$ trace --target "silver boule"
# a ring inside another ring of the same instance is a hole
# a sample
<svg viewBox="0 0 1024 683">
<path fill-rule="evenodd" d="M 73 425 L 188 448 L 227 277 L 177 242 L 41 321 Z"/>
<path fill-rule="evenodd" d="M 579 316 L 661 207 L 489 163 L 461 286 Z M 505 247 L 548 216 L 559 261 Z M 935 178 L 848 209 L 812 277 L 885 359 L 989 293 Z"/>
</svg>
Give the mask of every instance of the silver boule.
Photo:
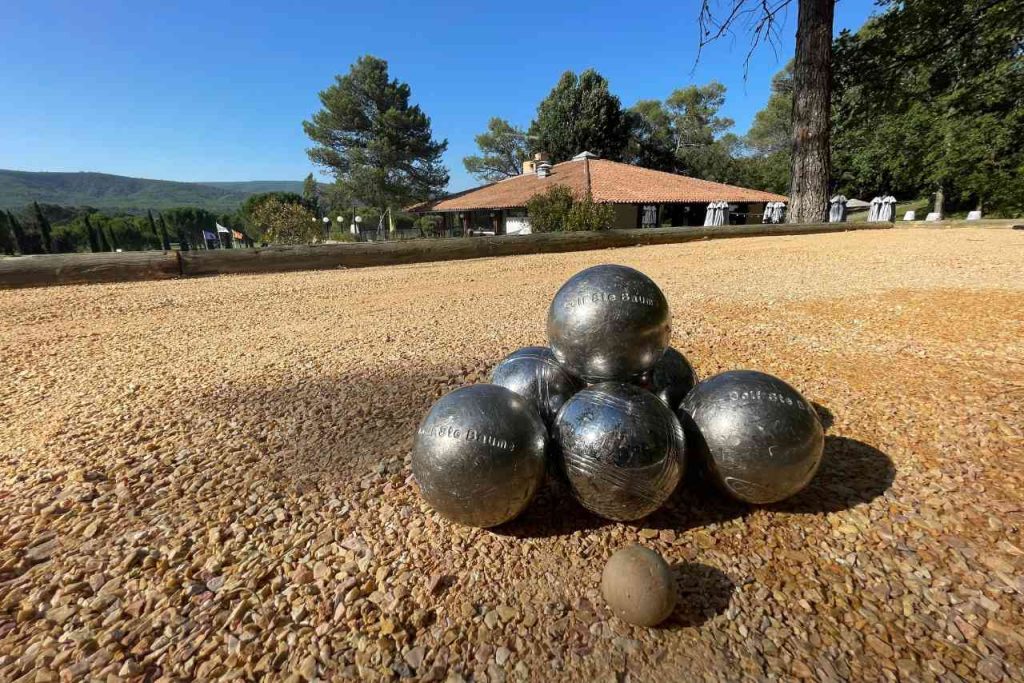
<svg viewBox="0 0 1024 683">
<path fill-rule="evenodd" d="M 546 468 L 547 430 L 535 407 L 520 395 L 504 387 L 488 384 L 478 384 L 457 389 L 438 400 L 423 419 L 416 433 L 412 457 L 412 469 L 424 499 L 439 513 L 453 522 L 476 527 L 491 527 L 513 519 L 527 506 L 543 480 Z"/>
<path fill-rule="evenodd" d="M 532 346 L 518 349 L 506 357 L 495 366 L 491 373 L 490 379 L 492 383 L 510 389 L 533 403 L 548 426 L 552 424 L 555 416 L 561 407 L 580 387 L 579 383 L 560 366 L 548 347 Z"/>
<path fill-rule="evenodd" d="M 658 509 L 674 491 L 683 473 L 685 446 L 684 433 L 673 412 L 653 394 L 633 385 L 617 382 L 607 382 L 579 391 L 563 406 L 556 419 L 554 434 L 560 448 L 561 465 L 574 495 L 584 507 L 603 517 L 621 521 L 639 519 Z"/>
<path fill-rule="evenodd" d="M 699 383 L 683 400 L 679 413 L 692 452 L 702 458 L 705 470 L 716 484 L 736 499 L 755 504 L 778 502 L 799 492 L 811 481 L 821 461 L 824 443 L 823 429 L 814 407 L 793 388 L 780 379 L 761 372 L 742 370 L 722 373 Z"/>
<path fill-rule="evenodd" d="M 696 384 L 698 380 L 696 372 L 686 357 L 674 348 L 669 347 L 659 361 L 648 371 L 643 376 L 639 384 L 653 393 L 669 406 L 673 411 L 677 409 L 685 396 Z"/>
<path fill-rule="evenodd" d="M 547 333 L 552 352 L 558 361 L 572 374 L 592 383 L 613 380 L 624 381 L 635 380 L 658 361 L 668 346 L 671 332 L 670 312 L 666 298 L 656 284 L 644 274 L 634 269 L 618 265 L 600 265 L 578 272 L 558 290 L 550 306 L 547 321 Z"/>
</svg>

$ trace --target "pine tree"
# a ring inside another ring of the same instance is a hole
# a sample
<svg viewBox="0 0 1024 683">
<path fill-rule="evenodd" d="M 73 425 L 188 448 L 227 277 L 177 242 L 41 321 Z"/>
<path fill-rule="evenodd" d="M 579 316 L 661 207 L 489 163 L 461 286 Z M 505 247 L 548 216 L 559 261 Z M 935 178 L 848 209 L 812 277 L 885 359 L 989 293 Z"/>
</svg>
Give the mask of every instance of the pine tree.
<svg viewBox="0 0 1024 683">
<path fill-rule="evenodd" d="M 526 133 L 501 118 L 490 118 L 487 131 L 476 136 L 475 140 L 481 154 L 464 157 L 463 162 L 467 172 L 486 182 L 492 182 L 519 175 L 522 171 L 523 161 L 528 158 L 528 147 Z"/>
<path fill-rule="evenodd" d="M 91 252 L 96 253 L 101 251 L 99 240 L 95 229 L 91 222 L 90 216 L 87 213 L 84 217 L 84 224 L 87 234 L 90 250 Z"/>
<path fill-rule="evenodd" d="M 788 223 L 809 223 L 826 221 L 828 216 L 831 163 L 830 156 L 830 118 L 833 72 L 832 53 L 835 0 L 797 0 L 797 20 L 795 53 L 793 62 L 792 131 Z M 777 46 L 779 23 L 793 0 L 780 0 L 774 4 L 759 0 L 731 0 L 725 3 L 702 0 L 698 14 L 699 50 L 717 40 L 734 35 L 734 28 L 746 27 L 753 39 L 748 61 L 758 46 L 766 42 Z"/>
<path fill-rule="evenodd" d="M 42 240 L 42 247 L 45 253 L 52 253 L 53 249 L 51 229 L 51 225 L 46 218 L 37 202 L 33 202 L 33 209 L 35 221 L 40 233 Z"/>
<path fill-rule="evenodd" d="M 447 140 L 433 140 L 429 117 L 416 105 L 411 104 L 410 86 L 389 77 L 387 61 L 370 56 L 358 58 L 347 75 L 336 77 L 336 82 L 319 94 L 323 108 L 302 126 L 315 145 L 307 153 L 313 162 L 330 170 L 355 199 L 375 208 L 397 207 L 436 196 L 444 190 L 449 178 L 441 157 L 447 146 Z"/>
<path fill-rule="evenodd" d="M 23 255 L 31 254 L 26 236 L 22 227 L 16 217 L 8 210 L 7 215 L 8 223 L 14 235 L 16 244 L 19 252 Z"/>
</svg>

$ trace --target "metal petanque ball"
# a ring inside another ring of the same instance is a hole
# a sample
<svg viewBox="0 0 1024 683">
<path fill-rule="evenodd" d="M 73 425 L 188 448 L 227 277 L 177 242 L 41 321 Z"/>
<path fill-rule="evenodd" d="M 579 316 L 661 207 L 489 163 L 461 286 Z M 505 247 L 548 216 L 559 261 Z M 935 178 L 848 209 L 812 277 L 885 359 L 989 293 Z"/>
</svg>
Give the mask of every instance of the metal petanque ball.
<svg viewBox="0 0 1024 683">
<path fill-rule="evenodd" d="M 532 402 L 537 408 L 546 424 L 550 426 L 560 408 L 580 387 L 577 381 L 562 368 L 547 347 L 532 346 L 519 349 L 506 357 L 495 366 L 491 373 L 491 383 L 506 387 Z"/>
<path fill-rule="evenodd" d="M 714 482 L 736 499 L 749 503 L 764 504 L 781 501 L 801 491 L 812 479 L 821 461 L 824 443 L 823 429 L 814 407 L 793 388 L 778 378 L 759 372 L 746 370 L 725 372 L 699 383 L 683 400 L 679 413 L 691 450 L 702 457 L 706 471 Z"/>
<path fill-rule="evenodd" d="M 678 408 L 681 402 L 688 392 L 694 387 L 698 380 L 695 370 L 686 358 L 676 349 L 669 347 L 659 361 L 647 372 L 643 376 L 639 384 L 653 393 L 668 405 L 674 411 Z"/>
<path fill-rule="evenodd" d="M 654 282 L 640 271 L 620 265 L 599 265 L 577 273 L 558 290 L 550 306 L 547 321 L 547 332 L 550 346 L 555 357 L 570 373 L 591 383 L 613 380 L 625 381 L 636 379 L 658 361 L 668 346 L 671 330 L 670 312 L 666 298 Z"/>
<path fill-rule="evenodd" d="M 416 434 L 412 457 L 412 470 L 425 500 L 440 514 L 454 522 L 474 527 L 491 527 L 513 519 L 527 506 L 543 480 L 546 468 L 547 429 L 534 406 L 521 396 L 506 388 L 490 384 L 479 384 L 458 389 L 437 400 L 421 423 Z"/>
<path fill-rule="evenodd" d="M 646 390 L 626 383 L 608 382 L 587 388 L 574 395 L 562 408 L 556 419 L 554 433 L 560 447 L 561 465 L 574 495 L 584 507 L 605 518 L 621 521 L 639 519 L 658 509 L 674 491 L 684 471 L 685 436 L 674 414 L 663 402 Z"/>
</svg>

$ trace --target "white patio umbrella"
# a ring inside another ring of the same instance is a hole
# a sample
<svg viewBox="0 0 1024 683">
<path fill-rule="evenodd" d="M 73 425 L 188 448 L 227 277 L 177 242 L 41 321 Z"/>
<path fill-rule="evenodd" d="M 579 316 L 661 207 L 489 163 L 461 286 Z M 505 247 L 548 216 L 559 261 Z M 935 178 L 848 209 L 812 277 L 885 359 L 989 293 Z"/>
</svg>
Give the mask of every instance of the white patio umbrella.
<svg viewBox="0 0 1024 683">
<path fill-rule="evenodd" d="M 726 211 L 729 203 L 722 201 L 710 202 L 708 205 L 704 223 L 705 226 L 720 226 L 726 224 L 727 220 Z"/>
<path fill-rule="evenodd" d="M 715 225 L 718 226 L 728 224 L 729 210 L 729 203 L 724 201 L 719 202 L 715 217 Z"/>
<path fill-rule="evenodd" d="M 842 195 L 836 195 L 830 199 L 829 223 L 834 223 L 845 222 L 846 218 L 846 208 L 847 198 Z"/>
<path fill-rule="evenodd" d="M 725 213 L 724 208 L 730 206 L 724 202 L 713 202 L 708 205 L 708 213 L 705 214 L 705 225 L 725 225 Z"/>
<path fill-rule="evenodd" d="M 775 206 L 773 212 L 773 217 L 772 223 L 778 224 L 783 222 L 786 208 L 785 202 L 780 201 L 775 203 Z"/>
<path fill-rule="evenodd" d="M 704 223 L 704 226 L 709 227 L 714 225 L 714 220 L 716 208 L 716 202 L 710 202 L 707 206 Z"/>
<path fill-rule="evenodd" d="M 878 216 L 882 198 L 883 197 L 877 196 L 871 200 L 868 218 L 868 222 L 878 222 Z"/>
<path fill-rule="evenodd" d="M 893 222 L 895 219 L 895 212 L 896 200 L 894 196 L 888 195 L 883 198 L 879 218 L 881 221 L 888 222 Z"/>
</svg>

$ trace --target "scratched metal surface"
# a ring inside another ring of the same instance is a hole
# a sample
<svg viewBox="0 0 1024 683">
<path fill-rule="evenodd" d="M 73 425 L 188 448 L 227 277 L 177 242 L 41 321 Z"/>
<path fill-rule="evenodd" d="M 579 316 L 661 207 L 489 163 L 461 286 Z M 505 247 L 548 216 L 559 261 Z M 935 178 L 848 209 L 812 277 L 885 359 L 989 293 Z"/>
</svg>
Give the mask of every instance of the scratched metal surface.
<svg viewBox="0 0 1024 683">
<path fill-rule="evenodd" d="M 491 384 L 478 384 L 457 389 L 438 400 L 423 419 L 416 433 L 412 459 L 412 470 L 425 499 L 436 511 L 455 522 L 475 527 L 491 527 L 514 518 L 527 506 L 542 482 L 546 470 L 547 430 L 534 406 L 525 399 L 509 389 Z"/>
<path fill-rule="evenodd" d="M 780 379 L 760 372 L 742 370 L 721 373 L 697 385 L 684 399 L 680 412 L 694 453 L 699 457 L 714 481 L 727 492 L 742 501 L 758 504 L 778 502 L 801 491 L 814 476 L 821 460 L 824 444 L 822 425 L 812 405 L 793 388 Z"/>
<path fill-rule="evenodd" d="M 625 266 L 606 264 L 589 268 L 574 275 L 557 292 L 550 305 L 547 320 L 547 335 L 553 353 L 560 363 L 574 375 L 592 383 L 611 380 L 625 381 L 636 378 L 654 365 L 668 347 L 671 335 L 671 317 L 668 302 L 657 284 L 643 273 Z"/>
<path fill-rule="evenodd" d="M 583 505 L 596 514 L 615 520 L 629 520 L 642 518 L 660 507 L 676 488 L 684 470 L 685 438 L 681 427 L 670 409 L 649 391 L 625 383 L 609 382 L 590 387 L 576 394 L 561 410 L 556 421 L 556 435 L 561 447 L 561 462 L 573 494 Z"/>
</svg>

